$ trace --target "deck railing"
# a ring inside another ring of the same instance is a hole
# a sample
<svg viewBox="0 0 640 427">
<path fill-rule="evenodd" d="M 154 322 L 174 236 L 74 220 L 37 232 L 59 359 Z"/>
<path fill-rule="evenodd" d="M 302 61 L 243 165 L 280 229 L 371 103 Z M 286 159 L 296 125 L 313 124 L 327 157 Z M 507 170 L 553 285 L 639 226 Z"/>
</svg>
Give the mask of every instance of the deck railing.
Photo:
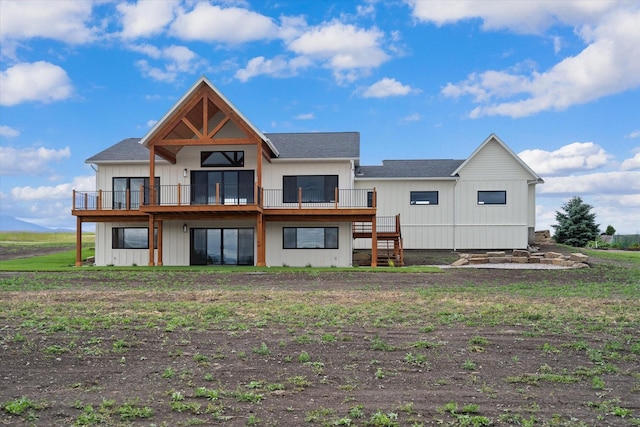
<svg viewBox="0 0 640 427">
<path fill-rule="evenodd" d="M 133 210 L 138 211 L 141 206 L 187 206 L 210 205 L 256 205 L 268 209 L 338 209 L 371 208 L 376 206 L 375 190 L 365 189 L 336 189 L 332 192 L 322 191 L 315 192 L 298 189 L 294 191 L 285 191 L 281 189 L 263 189 L 257 186 L 222 185 L 218 184 L 207 186 L 195 186 L 178 184 L 149 187 L 142 187 L 138 190 L 114 191 L 91 191 L 87 192 L 73 191 L 73 210 Z"/>
</svg>

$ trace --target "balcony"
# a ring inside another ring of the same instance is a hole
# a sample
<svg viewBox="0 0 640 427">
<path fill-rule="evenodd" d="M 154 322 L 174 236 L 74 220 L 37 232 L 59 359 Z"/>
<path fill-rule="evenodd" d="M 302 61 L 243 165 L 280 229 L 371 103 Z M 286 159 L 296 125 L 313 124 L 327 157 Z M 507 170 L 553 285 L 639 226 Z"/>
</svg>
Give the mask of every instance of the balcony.
<svg viewBox="0 0 640 427">
<path fill-rule="evenodd" d="M 218 184 L 207 186 L 195 186 L 178 184 L 152 187 L 142 187 L 138 190 L 116 191 L 95 191 L 87 192 L 73 191 L 73 201 L 72 214 L 78 216 L 96 216 L 108 214 L 114 216 L 137 216 L 155 212 L 174 213 L 229 211 L 245 212 L 250 211 L 280 211 L 290 213 L 335 211 L 374 210 L 376 201 L 375 190 L 363 189 L 342 189 L 336 188 L 332 191 L 304 191 L 300 188 L 295 191 L 285 191 L 281 189 L 266 189 L 255 186 L 249 188 L 237 185 L 225 186 Z"/>
</svg>

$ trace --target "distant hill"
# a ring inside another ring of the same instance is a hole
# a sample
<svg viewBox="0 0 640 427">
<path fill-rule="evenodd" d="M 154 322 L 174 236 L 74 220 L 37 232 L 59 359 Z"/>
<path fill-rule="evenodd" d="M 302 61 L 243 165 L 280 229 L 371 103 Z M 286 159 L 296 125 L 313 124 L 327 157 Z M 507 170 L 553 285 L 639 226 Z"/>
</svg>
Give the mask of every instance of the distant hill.
<svg viewBox="0 0 640 427">
<path fill-rule="evenodd" d="M 46 227 L 41 226 L 28 222 L 19 220 L 13 217 L 6 215 L 0 215 L 0 231 L 20 231 L 43 232 L 51 232 L 52 230 Z"/>
</svg>

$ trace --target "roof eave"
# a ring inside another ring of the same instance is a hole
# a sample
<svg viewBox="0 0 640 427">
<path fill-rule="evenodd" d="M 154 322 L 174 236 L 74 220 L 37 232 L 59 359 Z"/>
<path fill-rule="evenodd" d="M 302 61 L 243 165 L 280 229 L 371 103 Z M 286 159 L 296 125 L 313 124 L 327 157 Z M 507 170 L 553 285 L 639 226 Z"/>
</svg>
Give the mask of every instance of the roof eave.
<svg viewBox="0 0 640 427">
<path fill-rule="evenodd" d="M 148 147 L 148 143 L 164 124 L 179 108 L 198 88 L 200 85 L 205 84 L 219 96 L 225 103 L 231 107 L 234 111 L 255 133 L 262 141 L 266 143 L 275 156 L 278 157 L 279 153 L 277 149 L 269 139 L 251 122 L 241 112 L 224 94 L 219 91 L 207 77 L 201 76 L 192 86 L 163 116 L 149 131 L 139 142 L 146 147 Z"/>
</svg>

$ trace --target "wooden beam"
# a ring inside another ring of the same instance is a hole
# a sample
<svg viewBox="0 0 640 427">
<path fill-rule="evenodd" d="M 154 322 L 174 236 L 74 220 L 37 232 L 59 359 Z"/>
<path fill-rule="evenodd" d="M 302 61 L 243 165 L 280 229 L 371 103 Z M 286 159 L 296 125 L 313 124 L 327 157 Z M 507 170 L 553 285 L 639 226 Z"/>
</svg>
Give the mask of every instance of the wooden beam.
<svg viewBox="0 0 640 427">
<path fill-rule="evenodd" d="M 208 138 L 213 139 L 214 135 L 219 132 L 226 123 L 229 122 L 230 118 L 227 116 L 211 131 L 207 134 Z"/>
<path fill-rule="evenodd" d="M 371 245 L 372 243 L 371 254 L 371 267 L 373 268 L 377 267 L 377 244 L 378 246 L 377 237 L 377 229 L 376 216 L 373 216 L 371 220 L 372 226 L 371 225 L 372 230 Z"/>
<path fill-rule="evenodd" d="M 158 221 L 158 256 L 157 265 L 162 267 L 163 263 L 163 221 L 159 220 L 161 221 Z M 153 234 L 153 231 L 150 232 Z"/>
<path fill-rule="evenodd" d="M 176 154 L 173 153 L 167 149 L 162 146 L 151 145 L 150 148 L 153 147 L 155 148 L 155 153 L 151 157 L 152 160 L 155 164 L 155 154 L 157 154 L 161 157 L 168 161 L 172 164 L 176 164 L 177 160 L 176 158 Z"/>
<path fill-rule="evenodd" d="M 82 258 L 81 254 L 82 248 L 82 218 L 77 216 L 76 224 L 77 222 L 76 229 L 76 259 L 75 266 L 78 267 L 82 266 Z"/>
<path fill-rule="evenodd" d="M 181 122 L 185 124 L 191 131 L 201 139 L 203 138 L 203 135 L 186 117 L 185 115 L 183 118 L 182 116 Z"/>
<path fill-rule="evenodd" d="M 257 261 L 256 266 L 266 266 L 266 231 L 264 223 L 264 219 L 262 214 L 258 214 L 256 224 L 256 231 L 257 257 Z"/>
<path fill-rule="evenodd" d="M 154 236 L 154 216 L 149 214 L 148 223 L 148 237 L 149 257 L 148 266 L 155 266 L 155 259 Z"/>
</svg>

